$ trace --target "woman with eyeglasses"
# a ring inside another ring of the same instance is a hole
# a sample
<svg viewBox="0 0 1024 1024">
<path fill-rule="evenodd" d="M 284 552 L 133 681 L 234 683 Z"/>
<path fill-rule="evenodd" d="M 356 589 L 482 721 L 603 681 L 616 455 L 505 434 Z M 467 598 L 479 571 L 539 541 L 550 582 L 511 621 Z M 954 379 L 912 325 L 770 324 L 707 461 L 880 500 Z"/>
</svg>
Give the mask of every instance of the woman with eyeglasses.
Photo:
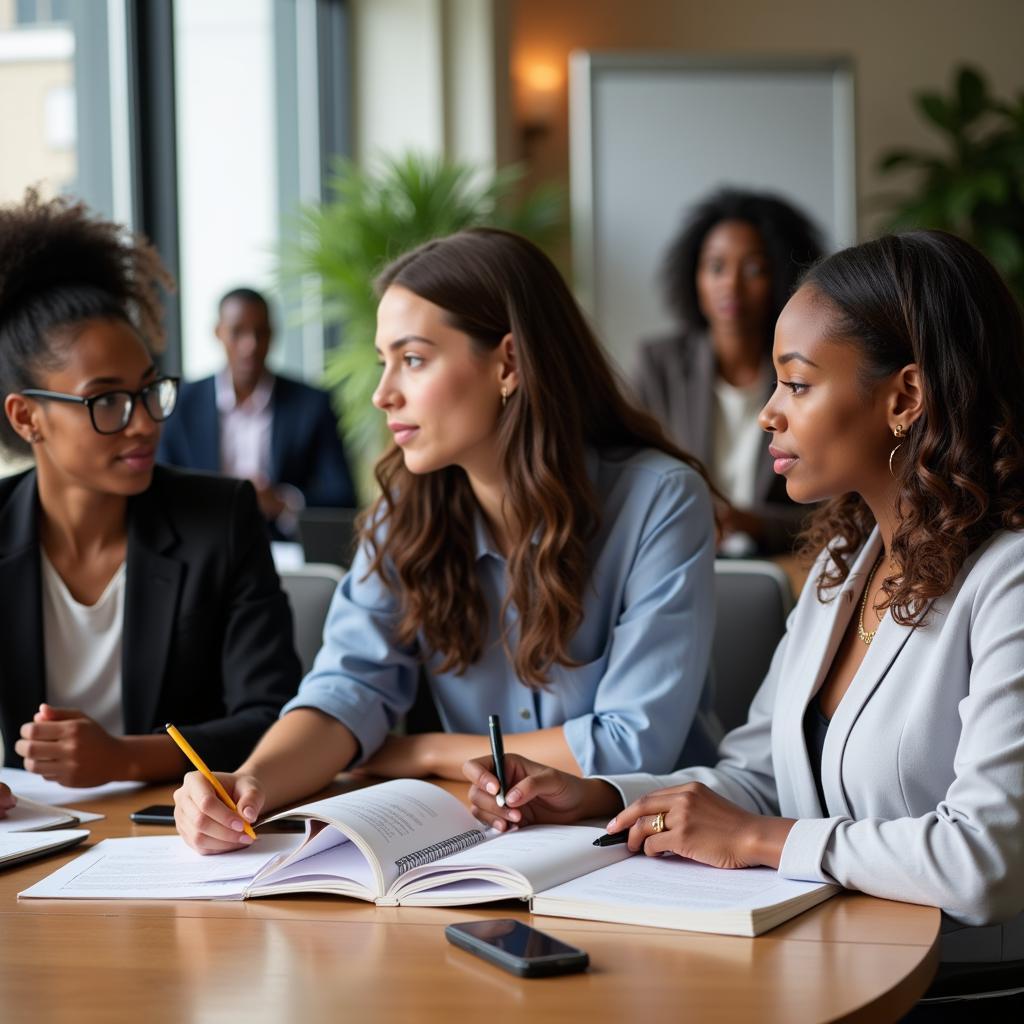
<svg viewBox="0 0 1024 1024">
<path fill-rule="evenodd" d="M 7 766 L 19 766 L 69 786 L 90 786 L 113 780 L 159 780 L 180 776 L 187 763 L 162 726 L 172 720 L 205 760 L 228 767 L 244 757 L 297 687 L 301 668 L 292 645 L 290 610 L 272 564 L 268 541 L 251 484 L 180 472 L 154 465 L 161 424 L 174 411 L 178 382 L 158 370 L 152 349 L 161 339 L 157 286 L 171 283 L 152 248 L 65 199 L 44 202 L 31 192 L 23 203 L 0 208 L 0 440 L 11 454 L 30 453 L 35 467 L 0 481 L 0 591 L 5 595 L 0 624 L 0 720 Z M 11 803 L 3 793 L 0 813 Z"/>
</svg>

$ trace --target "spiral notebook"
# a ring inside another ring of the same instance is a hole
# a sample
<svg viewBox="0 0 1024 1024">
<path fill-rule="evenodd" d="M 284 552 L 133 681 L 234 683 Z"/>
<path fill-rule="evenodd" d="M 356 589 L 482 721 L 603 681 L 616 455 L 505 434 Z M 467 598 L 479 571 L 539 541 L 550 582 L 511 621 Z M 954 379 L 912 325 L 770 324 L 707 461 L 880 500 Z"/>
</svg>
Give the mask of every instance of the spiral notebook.
<svg viewBox="0 0 1024 1024">
<path fill-rule="evenodd" d="M 419 780 L 396 780 L 300 806 L 267 819 L 263 824 L 285 818 L 305 819 L 305 835 L 264 835 L 247 849 L 221 856 L 201 857 L 173 836 L 107 839 L 19 895 L 26 898 L 163 899 L 239 899 L 290 893 L 325 893 L 356 898 L 384 905 L 457 906 L 513 898 L 525 898 L 630 856 L 625 846 L 595 847 L 591 844 L 604 830 L 581 826 L 537 826 L 504 834 L 486 830 L 457 799 L 441 788 Z"/>
</svg>

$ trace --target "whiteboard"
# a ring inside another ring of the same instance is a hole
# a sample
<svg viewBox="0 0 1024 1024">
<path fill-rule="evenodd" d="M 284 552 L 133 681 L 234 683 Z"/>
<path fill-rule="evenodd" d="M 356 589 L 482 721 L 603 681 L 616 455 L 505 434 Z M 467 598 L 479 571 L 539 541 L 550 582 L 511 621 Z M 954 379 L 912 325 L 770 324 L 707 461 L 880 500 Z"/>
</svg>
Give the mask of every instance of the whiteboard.
<svg viewBox="0 0 1024 1024">
<path fill-rule="evenodd" d="M 659 277 L 666 250 L 682 226 L 686 211 L 710 192 L 725 185 L 775 193 L 801 207 L 822 230 L 827 249 L 855 242 L 856 214 L 853 88 L 852 68 L 846 60 L 773 60 L 576 52 L 570 57 L 570 149 L 574 272 L 577 293 L 607 349 L 624 370 L 632 369 L 637 342 L 670 330 L 674 323 L 664 304 Z"/>
</svg>

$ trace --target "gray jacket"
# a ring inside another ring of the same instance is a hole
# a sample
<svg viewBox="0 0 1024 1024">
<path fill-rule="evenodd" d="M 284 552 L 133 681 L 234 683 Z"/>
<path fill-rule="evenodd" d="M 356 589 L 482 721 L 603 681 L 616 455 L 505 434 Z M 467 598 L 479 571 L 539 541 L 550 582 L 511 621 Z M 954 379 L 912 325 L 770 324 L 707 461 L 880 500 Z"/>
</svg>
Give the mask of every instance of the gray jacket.
<svg viewBox="0 0 1024 1024">
<path fill-rule="evenodd" d="M 801 727 L 805 710 L 824 679 L 857 605 L 864 579 L 882 548 L 877 529 L 863 547 L 845 584 L 828 604 L 818 601 L 815 584 L 822 560 L 813 569 L 745 723 L 724 737 L 715 768 L 689 769 L 664 776 L 630 775 L 609 778 L 627 802 L 655 789 L 698 780 L 749 811 L 798 819 L 785 844 L 779 870 L 785 877 L 834 882 L 878 897 L 935 906 L 945 913 L 943 960 L 996 962 L 1024 957 L 1024 534 L 1000 531 L 969 557 L 950 592 L 933 602 L 926 625 L 910 629 L 886 617 L 829 726 L 820 770 L 827 807 L 820 806 Z"/>
<path fill-rule="evenodd" d="M 646 343 L 641 349 L 633 382 L 635 394 L 641 405 L 659 420 L 676 443 L 708 465 L 713 453 L 713 429 L 715 361 L 710 339 L 703 333 L 684 333 Z M 774 473 L 767 451 L 769 437 L 765 435 L 763 460 L 758 463 L 754 486 L 755 504 L 748 510 L 757 514 L 765 522 L 765 539 L 762 546 L 765 553 L 788 552 L 809 509 L 792 502 L 787 495 L 784 478 Z M 764 395 L 766 402 L 772 392 L 770 387 Z"/>
</svg>

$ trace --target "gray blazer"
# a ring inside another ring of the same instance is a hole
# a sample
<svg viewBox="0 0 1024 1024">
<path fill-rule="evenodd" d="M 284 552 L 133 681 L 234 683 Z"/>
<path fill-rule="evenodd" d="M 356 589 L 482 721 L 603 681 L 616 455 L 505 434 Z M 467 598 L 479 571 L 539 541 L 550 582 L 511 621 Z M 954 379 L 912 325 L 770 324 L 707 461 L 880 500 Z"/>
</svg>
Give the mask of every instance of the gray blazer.
<svg viewBox="0 0 1024 1024">
<path fill-rule="evenodd" d="M 882 548 L 877 529 L 863 547 L 845 584 L 828 604 L 819 602 L 814 585 L 822 560 L 813 569 L 745 723 L 724 737 L 715 768 L 689 769 L 664 776 L 630 775 L 609 778 L 628 802 L 654 789 L 698 780 L 749 811 L 798 819 L 785 844 L 779 871 L 787 877 L 832 882 L 883 898 L 936 906 L 946 914 L 942 955 L 944 960 L 991 962 L 1024 958 L 1024 533 L 998 532 L 967 560 L 950 592 L 934 602 L 924 627 L 902 627 L 887 615 L 831 722 L 820 767 L 827 807 L 820 806 L 801 728 L 805 709 L 824 679 L 852 615 L 857 613 L 863 580 Z"/>
<path fill-rule="evenodd" d="M 685 333 L 649 342 L 641 348 L 633 383 L 635 393 L 641 405 L 659 420 L 676 443 L 708 466 L 713 455 L 713 398 L 716 367 L 710 339 L 703 333 Z M 764 445 L 764 457 L 757 467 L 754 485 L 754 505 L 748 510 L 757 514 L 765 522 L 765 540 L 762 546 L 765 553 L 788 552 L 808 510 L 792 502 L 786 491 L 784 478 L 774 473 L 767 451 L 769 440 L 766 434 Z M 773 390 L 770 386 L 764 397 L 766 402 Z"/>
</svg>

